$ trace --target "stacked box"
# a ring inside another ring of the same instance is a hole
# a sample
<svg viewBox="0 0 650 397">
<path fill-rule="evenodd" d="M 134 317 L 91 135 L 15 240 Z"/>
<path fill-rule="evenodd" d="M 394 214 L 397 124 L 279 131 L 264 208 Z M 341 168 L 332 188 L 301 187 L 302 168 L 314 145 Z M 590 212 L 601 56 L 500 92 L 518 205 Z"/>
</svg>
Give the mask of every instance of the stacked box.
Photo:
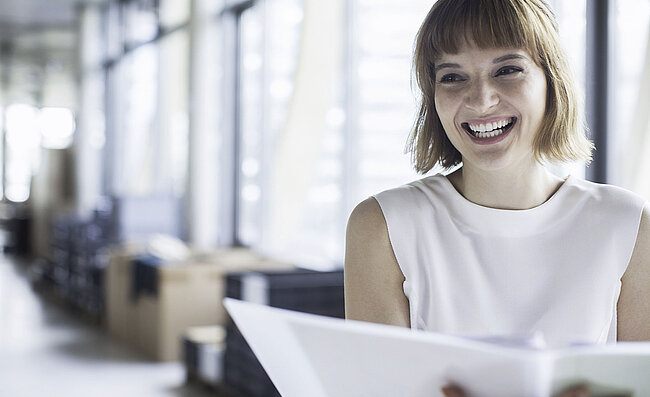
<svg viewBox="0 0 650 397">
<path fill-rule="evenodd" d="M 340 318 L 344 317 L 344 290 L 343 270 L 323 272 L 300 269 L 288 271 L 258 272 L 243 272 L 228 274 L 226 292 L 228 297 L 285 309 Z M 224 384 L 231 393 L 245 397 L 275 397 L 279 395 L 266 373 L 234 323 L 227 326 L 226 347 L 224 358 Z"/>
<path fill-rule="evenodd" d="M 136 237 L 143 241 L 155 234 L 165 233 L 178 235 L 179 203 L 177 199 L 169 197 L 119 198 L 111 197 L 100 198 L 90 216 L 82 217 L 73 214 L 56 218 L 52 224 L 51 259 L 41 272 L 44 285 L 53 287 L 56 293 L 74 308 L 81 309 L 101 321 L 105 313 L 105 270 L 109 261 L 109 254 L 111 247 L 117 244 L 119 240 L 126 241 Z"/>
<path fill-rule="evenodd" d="M 100 319 L 104 312 L 104 297 L 103 284 L 104 272 L 108 259 L 108 249 L 114 242 L 114 234 L 109 215 L 103 210 L 96 210 L 92 218 L 87 219 L 73 215 L 61 217 L 54 220 L 52 224 L 51 259 L 47 267 L 43 272 L 44 281 L 51 285 L 57 293 L 61 297 L 74 308 L 80 309 Z"/>
<path fill-rule="evenodd" d="M 32 225 L 32 217 L 28 208 L 22 205 L 3 206 L 3 212 L 0 216 L 2 219 L 4 227 L 5 239 L 3 248 L 5 252 L 21 255 L 29 255 L 31 252 L 31 241 L 30 241 Z"/>
<path fill-rule="evenodd" d="M 252 272 L 231 273 L 227 277 L 226 296 L 250 302 L 262 304 L 285 309 L 340 318 L 344 317 L 344 289 L 343 270 L 325 272 L 302 269 L 297 269 L 289 271 Z"/>
<path fill-rule="evenodd" d="M 132 296 L 132 260 L 144 253 L 144 248 L 136 244 L 126 245 L 117 246 L 112 249 L 109 254 L 109 260 L 104 279 L 106 318 L 106 323 L 109 334 L 114 336 L 123 341 L 133 341 L 137 339 L 135 323 L 138 317 L 135 303 Z"/>
<path fill-rule="evenodd" d="M 140 349 L 153 359 L 163 361 L 180 360 L 182 351 L 181 346 L 182 337 L 187 328 L 212 324 L 223 325 L 227 317 L 221 301 L 224 295 L 225 285 L 225 274 L 230 271 L 238 271 L 250 269 L 265 269 L 292 268 L 292 265 L 266 259 L 246 249 L 227 249 L 206 255 L 196 256 L 184 261 L 159 261 L 149 256 L 127 255 L 117 255 L 110 261 L 106 286 L 107 324 L 109 333 Z"/>
<path fill-rule="evenodd" d="M 219 386 L 223 379 L 223 356 L 225 349 L 225 329 L 221 326 L 208 326 L 204 327 L 193 327 L 187 330 L 183 339 L 183 357 L 186 369 L 187 379 L 188 382 L 195 382 L 215 388 Z"/>
<path fill-rule="evenodd" d="M 131 262 L 132 275 L 131 282 L 131 295 L 133 300 L 137 300 L 141 294 L 149 294 L 154 296 L 158 294 L 158 281 L 159 267 L 166 265 L 161 258 L 150 254 L 144 254 L 133 258 Z"/>
<path fill-rule="evenodd" d="M 224 385 L 227 391 L 231 394 L 238 397 L 280 397 L 279 393 L 240 332 L 237 327 L 232 324 L 226 328 L 226 349 L 224 357 Z"/>
<path fill-rule="evenodd" d="M 48 278 L 54 288 L 60 295 L 65 296 L 70 284 L 70 265 L 72 253 L 71 230 L 74 219 L 67 217 L 56 219 L 52 222 L 51 260 L 50 267 L 45 271 Z"/>
</svg>

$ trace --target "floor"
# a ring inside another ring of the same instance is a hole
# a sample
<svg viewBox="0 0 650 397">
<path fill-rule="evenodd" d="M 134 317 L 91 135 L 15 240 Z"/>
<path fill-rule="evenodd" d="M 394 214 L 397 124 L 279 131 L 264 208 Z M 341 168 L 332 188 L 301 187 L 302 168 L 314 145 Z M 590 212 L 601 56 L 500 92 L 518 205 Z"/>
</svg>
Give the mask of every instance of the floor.
<svg viewBox="0 0 650 397">
<path fill-rule="evenodd" d="M 214 392 L 198 385 L 186 385 L 184 368 L 181 363 L 158 363 L 152 362 L 106 335 L 101 328 L 73 315 L 59 304 L 48 301 L 34 291 L 29 281 L 29 271 L 27 262 L 0 255 L 0 396 L 23 397 L 47 396 L 84 397 L 90 396 L 97 397 L 133 396 L 144 397 L 196 397 L 215 396 Z"/>
</svg>

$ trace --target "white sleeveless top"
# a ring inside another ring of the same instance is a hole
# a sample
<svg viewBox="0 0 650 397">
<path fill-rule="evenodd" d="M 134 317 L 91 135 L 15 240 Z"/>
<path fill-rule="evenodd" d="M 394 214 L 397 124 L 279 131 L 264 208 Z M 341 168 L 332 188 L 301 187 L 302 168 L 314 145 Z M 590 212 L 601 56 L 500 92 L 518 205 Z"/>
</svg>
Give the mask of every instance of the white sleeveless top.
<svg viewBox="0 0 650 397">
<path fill-rule="evenodd" d="M 480 206 L 465 199 L 444 175 L 435 175 L 375 195 L 385 217 L 393 250 L 405 279 L 403 288 L 410 305 L 411 328 L 468 336 L 483 336 L 530 335 L 541 332 L 549 346 L 561 346 L 571 343 L 603 343 L 616 341 L 616 307 L 621 285 L 620 280 L 628 265 L 635 244 L 645 199 L 615 186 L 595 184 L 569 176 L 555 194 L 540 206 L 526 210 L 501 210 Z"/>
</svg>

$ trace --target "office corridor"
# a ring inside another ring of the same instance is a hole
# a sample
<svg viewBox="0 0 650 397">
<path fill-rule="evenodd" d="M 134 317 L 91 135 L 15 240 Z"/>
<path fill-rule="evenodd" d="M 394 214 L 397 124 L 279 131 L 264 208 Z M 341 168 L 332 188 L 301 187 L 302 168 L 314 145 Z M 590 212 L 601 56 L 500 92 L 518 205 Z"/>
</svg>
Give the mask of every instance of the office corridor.
<svg viewBox="0 0 650 397">
<path fill-rule="evenodd" d="M 0 259 L 0 396 L 23 397 L 49 396 L 53 397 L 100 396 L 177 397 L 195 397 L 214 396 L 214 392 L 197 386 L 186 386 L 184 368 L 180 362 L 164 363 L 152 362 L 120 343 L 108 337 L 102 329 L 74 316 L 64 308 L 45 299 L 33 290 L 29 281 L 28 264 L 3 255 Z"/>
</svg>

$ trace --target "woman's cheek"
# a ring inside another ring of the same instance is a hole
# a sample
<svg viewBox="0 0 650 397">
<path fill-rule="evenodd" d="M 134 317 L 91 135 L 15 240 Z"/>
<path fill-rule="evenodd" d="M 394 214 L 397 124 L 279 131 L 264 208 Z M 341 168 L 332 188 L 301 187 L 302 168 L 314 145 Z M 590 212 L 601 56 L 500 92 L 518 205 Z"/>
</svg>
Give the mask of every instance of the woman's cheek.
<svg viewBox="0 0 650 397">
<path fill-rule="evenodd" d="M 457 111 L 459 107 L 459 98 L 458 94 L 451 93 L 447 90 L 443 91 L 442 90 L 437 92 L 434 101 L 436 109 L 437 114 L 443 125 L 446 129 L 453 125 L 453 121 Z"/>
<path fill-rule="evenodd" d="M 450 109 L 450 104 L 454 97 L 446 90 L 442 89 L 438 89 L 436 92 L 435 99 L 434 101 L 438 115 L 442 118 L 448 114 Z"/>
</svg>

